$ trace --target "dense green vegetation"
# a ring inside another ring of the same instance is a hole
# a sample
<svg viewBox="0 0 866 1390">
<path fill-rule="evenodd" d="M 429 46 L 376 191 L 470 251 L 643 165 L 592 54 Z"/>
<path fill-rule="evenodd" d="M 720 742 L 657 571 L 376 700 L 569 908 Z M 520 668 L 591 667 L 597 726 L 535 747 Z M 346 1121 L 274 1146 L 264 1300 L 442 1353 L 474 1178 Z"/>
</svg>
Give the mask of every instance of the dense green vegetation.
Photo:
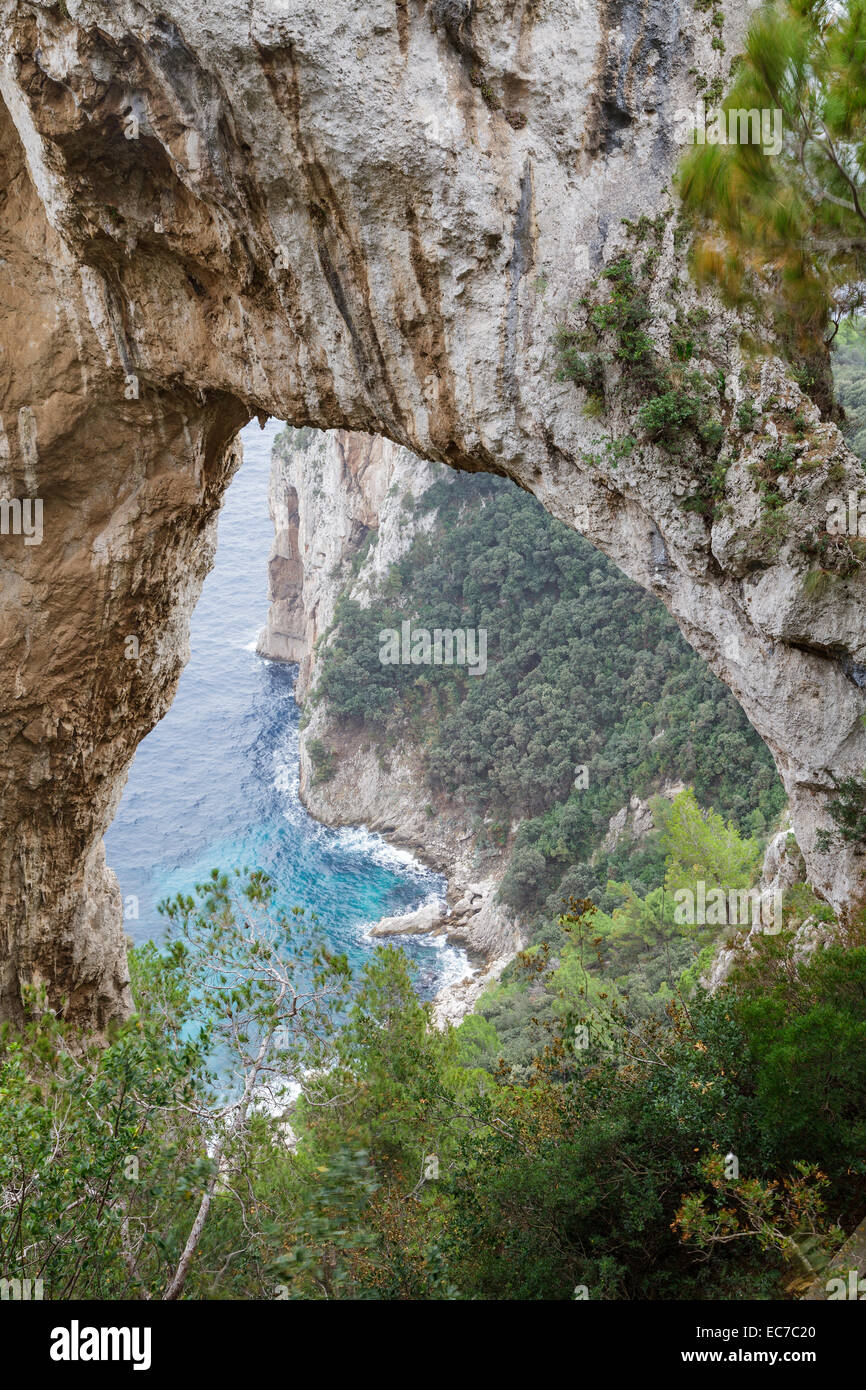
<svg viewBox="0 0 866 1390">
<path fill-rule="evenodd" d="M 572 1279 L 596 1297 L 779 1296 L 780 1257 L 820 1263 L 837 1238 L 866 1212 L 863 1042 L 866 971 L 862 927 L 795 967 L 791 932 L 807 917 L 826 923 L 832 916 L 804 884 L 787 893 L 784 930 L 760 937 L 724 989 L 710 998 L 699 981 L 718 943 L 719 926 L 678 927 L 672 904 L 677 887 L 702 882 L 746 889 L 755 882 L 764 835 L 782 800 L 768 759 L 728 698 L 682 645 L 665 615 L 616 576 L 608 564 L 499 484 L 443 484 L 426 504 L 440 509 L 436 525 L 397 568 L 371 611 L 344 605 L 321 690 L 333 711 L 391 738 L 408 723 L 429 748 L 430 785 L 477 808 L 495 844 L 520 820 L 502 892 L 529 924 L 530 946 L 456 1031 L 457 1061 L 482 1082 L 488 1133 L 461 1135 L 450 1155 L 452 1179 L 434 1206 L 445 1223 L 436 1251 L 457 1287 L 499 1297 L 562 1297 Z M 834 409 L 825 340 L 832 338 L 835 397 L 851 447 L 866 460 L 862 295 L 865 5 L 794 0 L 767 7 L 756 17 L 725 108 L 781 111 L 781 158 L 748 144 L 706 146 L 687 159 L 681 184 L 688 213 L 676 235 L 697 227 L 692 267 L 739 303 L 770 310 L 802 384 L 824 408 Z M 634 433 L 603 444 L 608 465 L 647 444 L 689 454 L 697 487 L 684 504 L 711 520 L 724 503 L 724 374 L 700 375 L 692 363 L 710 354 L 700 311 L 677 311 L 669 363 L 654 348 L 648 293 L 665 224 L 643 219 L 629 228 L 630 252 L 605 269 L 556 336 L 559 374 L 586 393 L 585 413 L 601 417 L 626 400 Z M 490 674 L 476 685 L 452 671 L 375 668 L 375 635 L 407 617 L 425 625 L 486 626 L 491 654 Z M 806 422 L 796 414 L 755 472 L 768 548 L 776 548 L 786 525 L 779 478 L 793 470 Z M 654 803 L 655 833 L 603 851 L 599 839 L 613 809 L 678 776 L 698 793 Z M 839 785 L 823 840 L 864 841 L 863 785 L 856 777 Z M 746 398 L 731 421 L 742 436 L 755 429 L 757 411 Z M 450 1151 L 442 1134 L 430 1138 L 440 1156 Z M 817 543 L 821 566 L 840 571 Z M 570 781 L 585 765 L 588 786 Z"/>
<path fill-rule="evenodd" d="M 738 707 L 682 640 L 664 610 L 528 497 L 495 478 L 447 475 L 417 503 L 434 522 L 391 571 L 369 608 L 343 598 L 324 648 L 317 699 L 387 749 L 406 734 L 425 747 L 431 799 L 463 800 L 475 814 L 479 844 L 509 851 L 502 896 L 524 919 L 529 944 L 458 1029 L 435 1030 L 400 949 L 380 947 L 356 979 L 301 911 L 277 917 L 266 878 L 220 875 L 167 906 L 169 940 L 131 952 L 136 1016 L 96 1042 L 77 1037 L 30 992 L 24 1028 L 0 1030 L 0 1268 L 5 1279 L 43 1280 L 46 1298 L 190 1298 L 507 1300 L 781 1298 L 800 1292 L 866 1212 L 866 917 L 837 923 L 804 883 L 787 892 L 780 929 L 755 934 L 720 990 L 710 995 L 701 980 L 722 935 L 735 944 L 746 929 L 733 917 L 681 921 L 676 898 L 697 888 L 749 890 L 784 798 L 770 758 Z M 823 391 L 824 335 L 860 306 L 866 122 L 866 2 L 786 0 L 757 14 L 726 107 L 781 108 L 786 141 L 777 160 L 753 145 L 705 146 L 686 161 L 682 192 L 699 229 L 693 265 L 740 303 L 766 301 L 807 387 Z M 670 363 L 660 361 L 649 333 L 648 289 L 663 227 L 644 218 L 629 229 L 644 263 L 626 256 L 607 269 L 581 306 L 585 321 L 558 333 L 559 372 L 587 393 L 590 414 L 609 410 L 608 379 L 627 384 L 637 438 L 605 443 L 610 463 L 645 443 L 694 458 L 699 489 L 685 503 L 709 519 L 720 504 L 728 460 L 719 457 L 723 379 L 698 375 L 690 364 L 703 347 L 701 311 L 676 312 Z M 490 667 L 481 679 L 458 666 L 382 665 L 380 634 L 409 618 L 415 627 L 485 629 Z M 833 348 L 838 393 L 852 446 L 866 459 L 863 335 L 857 320 L 839 325 Z M 866 842 L 866 782 L 853 776 L 838 784 L 819 845 Z M 803 424 L 794 419 L 758 478 L 767 514 L 784 511 L 777 477 L 791 467 Z M 652 798 L 653 832 L 602 847 L 608 819 L 635 795 Z M 827 944 L 805 957 L 794 930 L 806 919 L 834 927 Z M 320 738 L 308 745 L 317 781 L 335 775 L 335 752 Z M 747 399 L 735 413 L 740 432 L 751 431 L 757 413 Z M 659 793 L 676 779 L 689 787 L 671 800 Z"/>
<path fill-rule="evenodd" d="M 732 697 L 687 645 L 661 605 L 625 579 L 608 560 L 512 485 L 487 476 L 447 475 L 425 494 L 418 505 L 437 514 L 432 532 L 418 536 L 368 609 L 344 599 L 337 610 L 338 629 L 323 653 L 318 695 L 336 717 L 361 723 L 386 744 L 404 727 L 428 747 L 430 788 L 463 799 L 489 822 L 488 835 L 501 837 L 515 820 L 523 820 L 505 890 L 507 900 L 530 912 L 540 911 L 567 879 L 566 891 L 592 896 L 612 877 L 625 876 L 619 858 L 587 865 L 611 817 L 634 794 L 645 796 L 667 780 L 692 784 L 703 805 L 716 805 L 746 833 L 763 833 L 785 800 L 769 754 Z M 489 666 L 484 677 L 471 677 L 459 666 L 381 665 L 379 633 L 409 618 L 416 626 L 486 628 Z M 657 856 L 641 867 L 647 887 L 659 883 Z"/>
<path fill-rule="evenodd" d="M 323 950 L 298 916 L 274 920 L 268 885 L 258 876 L 236 884 L 217 874 L 197 895 L 172 905 L 173 939 L 161 954 L 151 945 L 132 955 L 138 1015 L 101 1045 L 85 1047 L 34 999 L 26 1028 L 0 1036 L 0 1252 L 5 1278 L 42 1279 L 46 1298 L 503 1299 L 785 1297 L 797 1276 L 804 1283 L 866 1210 L 866 934 L 861 927 L 794 970 L 790 934 L 762 938 L 747 964 L 718 995 L 671 999 L 666 1016 L 640 1022 L 621 1001 L 570 994 L 529 1079 L 478 1069 L 472 1055 L 485 1039 L 481 1019 L 438 1033 L 412 988 L 406 957 L 395 947 L 380 948 L 354 982 L 342 961 Z M 284 1075 L 303 1075 L 304 1091 L 291 1116 L 296 1143 L 286 1146 L 279 1107 L 260 1103 Z M 565 922 L 576 946 L 597 924 L 582 906 Z"/>
<path fill-rule="evenodd" d="M 627 843 L 617 854 L 598 854 L 569 873 L 542 913 L 528 920 L 529 947 L 480 998 L 476 1011 L 484 1026 L 466 1022 L 477 1065 L 493 1070 L 503 1060 L 513 1076 L 528 1079 L 569 998 L 616 1001 L 640 1022 L 662 1017 L 678 994 L 690 995 L 707 972 L 720 939 L 737 940 L 737 931 L 751 924 L 730 908 L 729 894 L 752 888 L 758 874 L 763 849 L 758 838 L 745 838 L 716 812 L 702 810 L 692 791 L 679 794 L 672 802 L 657 797 L 652 804 L 657 830 L 636 845 Z M 725 910 L 685 927 L 676 912 L 681 891 L 695 892 L 699 881 L 707 893 L 720 888 L 728 900 Z M 829 913 L 804 884 L 788 894 L 776 926 L 793 929 L 809 916 L 825 921 Z M 582 920 L 590 912 L 593 928 L 574 939 L 574 913 Z M 560 895 L 564 889 L 569 895 L 565 913 Z"/>
<path fill-rule="evenodd" d="M 329 715 L 365 729 L 384 749 L 404 733 L 426 748 L 430 796 L 465 802 L 475 812 L 479 846 L 506 847 L 509 861 L 499 896 L 520 915 L 531 952 L 557 965 L 540 976 L 517 962 L 486 992 L 461 1037 L 477 1065 L 493 1072 L 500 1060 L 526 1081 L 561 1014 L 561 992 L 581 987 L 625 1000 L 640 1018 L 660 1015 L 681 983 L 693 984 L 709 957 L 718 928 L 684 935 L 674 922 L 671 820 L 678 812 L 661 796 L 653 800 L 655 831 L 634 842 L 627 835 L 609 849 L 601 845 L 611 816 L 637 795 L 645 797 L 678 780 L 695 789 L 685 801 L 717 845 L 732 835 L 749 864 L 745 876 L 728 875 L 727 887 L 751 884 L 757 873 L 761 844 L 785 800 L 768 752 L 731 696 L 683 640 L 667 613 L 577 535 L 549 516 L 532 497 L 493 477 L 445 474 L 416 504 L 435 520 L 392 569 L 370 607 L 342 599 L 322 660 L 317 698 L 326 701 Z M 488 641 L 488 672 L 475 679 L 458 666 L 382 665 L 379 634 L 407 619 L 416 627 L 485 627 Z M 580 965 L 560 917 L 568 900 L 591 900 L 597 909 L 593 945 Z M 731 824 L 701 814 L 697 805 L 719 807 Z"/>
</svg>

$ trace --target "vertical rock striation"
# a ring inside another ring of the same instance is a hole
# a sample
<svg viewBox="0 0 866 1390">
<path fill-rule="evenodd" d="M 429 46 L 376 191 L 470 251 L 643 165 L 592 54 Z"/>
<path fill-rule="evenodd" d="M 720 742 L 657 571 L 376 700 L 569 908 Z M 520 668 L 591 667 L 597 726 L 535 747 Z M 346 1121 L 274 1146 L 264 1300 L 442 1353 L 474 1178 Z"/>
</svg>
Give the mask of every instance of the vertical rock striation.
<svg viewBox="0 0 866 1390">
<path fill-rule="evenodd" d="M 302 702 L 310 688 L 315 644 L 331 625 L 337 600 L 342 592 L 365 604 L 377 583 L 409 546 L 420 525 L 406 514 L 405 500 L 420 496 L 435 480 L 436 468 L 390 440 L 347 431 L 288 430 L 279 436 L 274 448 L 269 486 L 269 507 L 276 534 L 269 561 L 270 606 L 267 625 L 258 638 L 260 655 L 300 664 L 296 694 Z"/>
</svg>

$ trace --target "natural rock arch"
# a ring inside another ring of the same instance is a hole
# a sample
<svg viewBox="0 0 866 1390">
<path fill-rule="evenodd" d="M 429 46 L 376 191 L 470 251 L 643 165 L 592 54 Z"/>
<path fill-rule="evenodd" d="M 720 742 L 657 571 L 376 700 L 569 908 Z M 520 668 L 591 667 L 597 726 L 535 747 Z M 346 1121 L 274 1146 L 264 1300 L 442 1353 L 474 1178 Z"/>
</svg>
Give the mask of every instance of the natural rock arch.
<svg viewBox="0 0 866 1390">
<path fill-rule="evenodd" d="M 0 956 L 0 1017 L 17 1015 L 22 986 L 38 982 L 83 1025 L 98 1027 L 129 1006 L 119 894 L 101 847 L 137 743 L 169 706 L 186 653 L 188 619 L 211 559 L 220 496 L 237 464 L 236 431 L 255 413 L 385 434 L 424 456 L 511 476 L 664 600 L 689 639 L 733 691 L 776 756 L 813 882 L 839 907 L 863 893 L 856 856 L 815 854 L 815 836 L 831 781 L 865 766 L 863 586 L 849 579 L 808 600 L 794 540 L 756 564 L 756 498 L 745 460 L 728 477 L 731 517 L 712 526 L 680 504 L 690 485 L 687 463 L 641 447 L 627 461 L 588 456 L 605 429 L 582 413 L 580 392 L 556 378 L 551 333 L 590 275 L 622 245 L 622 221 L 665 208 L 676 157 L 674 110 L 695 102 L 690 68 L 720 63 L 705 17 L 677 0 L 348 0 L 169 1 L 159 8 L 136 0 L 1 0 L 0 407 L 3 496 L 43 499 L 43 544 L 0 537 L 3 777 Z M 854 487 L 863 473 L 830 424 L 819 426 L 826 460 L 798 517 L 824 518 L 826 494 Z M 656 334 L 665 349 L 672 281 L 687 274 L 669 223 L 655 277 Z M 714 343 L 730 355 L 730 393 L 736 397 L 741 364 L 735 318 L 713 305 Z M 796 391 L 768 361 L 762 396 Z M 746 16 L 738 2 L 725 34 L 734 49 Z"/>
</svg>

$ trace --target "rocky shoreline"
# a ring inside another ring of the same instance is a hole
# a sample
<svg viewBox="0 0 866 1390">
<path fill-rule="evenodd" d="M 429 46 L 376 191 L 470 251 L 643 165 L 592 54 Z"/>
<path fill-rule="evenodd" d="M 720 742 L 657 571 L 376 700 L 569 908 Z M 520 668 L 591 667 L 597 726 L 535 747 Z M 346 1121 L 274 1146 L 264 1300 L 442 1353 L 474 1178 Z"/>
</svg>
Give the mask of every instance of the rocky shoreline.
<svg viewBox="0 0 866 1390">
<path fill-rule="evenodd" d="M 436 1025 L 460 1022 L 526 943 L 518 918 L 496 900 L 507 862 L 507 847 L 487 848 L 482 822 L 471 808 L 430 791 L 424 747 L 407 735 L 386 750 L 363 728 L 332 719 L 325 706 L 309 699 L 317 681 L 317 656 L 330 635 L 339 598 L 343 593 L 363 606 L 418 533 L 433 524 L 433 513 L 408 506 L 434 484 L 445 466 L 426 463 L 388 440 L 350 433 L 287 429 L 274 446 L 268 498 L 275 535 L 269 566 L 270 611 L 256 648 L 263 657 L 297 665 L 296 699 L 305 711 L 300 737 L 300 799 L 313 818 L 332 827 L 363 825 L 445 877 L 448 885 L 444 903 L 425 902 L 411 912 L 381 919 L 368 930 L 372 938 L 442 935 L 465 952 L 472 968 L 462 980 L 441 987 L 434 1004 Z M 654 828 L 651 803 L 634 797 L 612 817 L 602 847 L 610 851 L 623 836 L 640 841 Z M 787 884 L 806 874 L 798 848 L 789 856 L 787 827 L 768 847 L 761 889 L 769 893 L 783 875 Z M 705 981 L 712 990 L 725 978 L 737 948 L 723 942 Z M 310 749 L 325 745 L 330 755 L 326 777 L 314 765 Z M 685 788 L 679 781 L 659 789 L 669 800 Z"/>
<path fill-rule="evenodd" d="M 466 952 L 474 966 L 473 973 L 439 991 L 433 1010 L 437 1024 L 458 1023 L 474 1006 L 484 989 L 495 980 L 525 944 L 517 918 L 495 899 L 506 866 L 502 854 L 479 866 L 475 833 L 458 808 L 443 803 L 431 818 L 418 750 L 404 745 L 390 752 L 386 771 L 374 747 L 355 734 L 338 737 L 318 707 L 301 735 L 300 797 L 310 814 L 327 825 L 362 824 L 396 847 L 408 850 L 429 868 L 444 875 L 448 884 L 444 907 L 422 904 L 413 914 L 383 919 L 370 929 L 373 936 L 443 934 Z M 327 782 L 316 781 L 308 746 L 326 730 L 336 753 L 337 770 Z"/>
</svg>

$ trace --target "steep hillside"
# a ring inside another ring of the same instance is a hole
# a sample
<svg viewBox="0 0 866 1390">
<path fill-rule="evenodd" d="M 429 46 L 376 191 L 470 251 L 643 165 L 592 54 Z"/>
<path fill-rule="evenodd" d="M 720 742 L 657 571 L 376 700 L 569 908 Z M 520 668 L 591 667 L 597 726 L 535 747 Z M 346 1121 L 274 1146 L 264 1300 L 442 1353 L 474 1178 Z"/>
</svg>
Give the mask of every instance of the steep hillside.
<svg viewBox="0 0 866 1390">
<path fill-rule="evenodd" d="M 685 644 L 662 606 L 629 583 L 598 552 L 502 479 L 462 476 L 413 460 L 407 451 L 363 436 L 286 431 L 275 445 L 269 494 L 276 538 L 271 567 L 271 610 L 259 651 L 300 665 L 298 696 L 306 708 L 302 741 L 302 795 L 314 814 L 333 825 L 361 820 L 426 857 L 450 877 L 449 916 L 393 922 L 388 930 L 446 929 L 480 955 L 496 977 L 521 944 L 558 935 L 554 923 L 570 896 L 590 898 L 609 911 L 621 901 L 609 883 L 629 878 L 641 896 L 661 887 L 665 862 L 648 797 L 694 785 L 701 802 L 733 818 L 743 836 L 765 837 L 785 801 L 770 756 L 729 694 Z M 473 632 L 463 664 L 423 660 L 423 633 Z M 439 1014 L 457 1018 L 490 979 L 486 972 L 472 987 L 454 990 Z M 403 662 L 384 663 L 383 634 L 401 632 L 407 623 L 410 639 Z M 473 642 L 485 655 L 471 672 Z M 686 946 L 681 965 L 695 958 L 694 946 Z M 422 638 L 413 664 L 411 646 Z"/>
</svg>

